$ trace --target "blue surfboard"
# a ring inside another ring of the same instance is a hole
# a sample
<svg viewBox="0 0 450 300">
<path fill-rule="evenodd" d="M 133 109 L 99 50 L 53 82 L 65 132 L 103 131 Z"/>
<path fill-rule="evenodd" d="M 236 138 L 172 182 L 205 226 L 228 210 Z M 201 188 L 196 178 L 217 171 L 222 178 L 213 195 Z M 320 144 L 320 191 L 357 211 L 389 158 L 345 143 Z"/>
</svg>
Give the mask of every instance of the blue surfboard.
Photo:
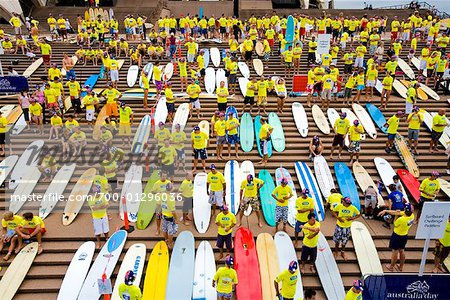
<svg viewBox="0 0 450 300">
<path fill-rule="evenodd" d="M 345 197 L 350 197 L 352 204 L 360 211 L 360 200 L 356 184 L 354 179 L 352 173 L 345 163 L 341 162 L 336 162 L 334 165 L 335 174 L 341 193 Z"/>
<path fill-rule="evenodd" d="M 315 211 L 316 217 L 318 221 L 323 221 L 325 217 L 325 212 L 322 200 L 322 196 L 316 181 L 310 169 L 305 162 L 300 161 L 295 163 L 295 170 L 299 181 L 302 188 L 307 188 L 310 192 L 309 196 L 314 199 L 315 205 Z"/>
<path fill-rule="evenodd" d="M 105 67 L 103 64 L 100 69 L 99 76 L 99 78 L 104 79 L 105 77 Z"/>
<path fill-rule="evenodd" d="M 294 19 L 292 15 L 289 15 L 287 20 L 286 29 L 286 34 L 285 38 L 287 42 L 285 46 L 285 50 L 287 50 L 289 46 L 292 46 L 294 40 L 295 32 L 295 28 Z"/>
<path fill-rule="evenodd" d="M 387 132 L 387 127 L 384 127 L 385 123 L 386 125 L 386 120 L 383 114 L 380 110 L 378 110 L 380 109 L 371 103 L 367 103 L 366 106 L 366 108 L 369 114 L 378 127 L 382 132 L 386 134 Z"/>
<path fill-rule="evenodd" d="M 264 184 L 259 191 L 261 200 L 261 204 L 264 217 L 268 225 L 272 227 L 276 225 L 275 220 L 275 212 L 276 202 L 271 195 L 276 186 L 274 181 L 271 175 L 267 170 L 263 169 L 258 173 L 258 178 L 264 181 Z"/>
<path fill-rule="evenodd" d="M 259 133 L 261 128 L 261 124 L 260 122 L 261 116 L 256 116 L 255 119 L 254 124 L 255 134 L 258 151 L 261 157 L 263 157 L 262 151 L 260 143 Z M 271 157 L 272 153 L 272 142 L 269 142 L 268 147 L 268 157 Z"/>
<path fill-rule="evenodd" d="M 127 232 L 124 230 L 120 230 L 116 232 L 108 239 L 108 241 L 107 248 L 109 253 L 110 253 L 116 250 L 122 243 L 127 237 Z"/>
<path fill-rule="evenodd" d="M 199 19 L 202 19 L 203 17 L 203 12 L 204 14 L 203 9 L 203 8 L 202 5 L 199 9 Z"/>
<path fill-rule="evenodd" d="M 97 75 L 91 75 L 85 82 L 83 86 L 84 87 L 90 86 L 88 87 L 91 89 L 93 89 L 95 85 L 98 80 L 99 76 L 99 74 L 95 74 Z M 86 91 L 82 91 L 81 94 L 81 98 L 82 98 L 87 95 L 87 93 Z"/>
</svg>

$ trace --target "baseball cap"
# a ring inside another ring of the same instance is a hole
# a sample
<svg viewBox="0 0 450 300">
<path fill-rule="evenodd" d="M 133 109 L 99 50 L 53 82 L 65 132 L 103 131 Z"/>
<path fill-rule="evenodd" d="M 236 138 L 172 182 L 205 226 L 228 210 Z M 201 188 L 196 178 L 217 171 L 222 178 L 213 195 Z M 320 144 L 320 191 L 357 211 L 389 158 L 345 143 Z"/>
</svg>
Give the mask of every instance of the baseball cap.
<svg viewBox="0 0 450 300">
<path fill-rule="evenodd" d="M 160 121 L 158 124 L 158 126 L 164 126 L 164 122 Z"/>
<path fill-rule="evenodd" d="M 229 210 L 227 205 L 226 204 L 225 202 L 222 207 L 223 212 L 224 211 L 228 211 Z"/>
<path fill-rule="evenodd" d="M 412 207 L 410 203 L 406 203 L 404 207 L 406 213 L 407 212 L 412 212 Z"/>
<path fill-rule="evenodd" d="M 281 184 L 287 184 L 288 183 L 286 178 L 282 178 L 281 180 Z"/>
<path fill-rule="evenodd" d="M 347 116 L 346 112 L 341 112 L 340 116 L 345 118 Z"/>
<path fill-rule="evenodd" d="M 359 120 L 354 120 L 353 124 L 356 126 L 360 125 L 359 124 Z"/>
<path fill-rule="evenodd" d="M 293 272 L 297 270 L 298 268 L 298 262 L 294 260 L 289 263 L 289 268 L 288 266 L 289 271 Z"/>
<path fill-rule="evenodd" d="M 200 127 L 199 126 L 195 126 L 194 129 L 194 131 L 200 130 Z"/>
<path fill-rule="evenodd" d="M 177 123 L 176 125 L 175 123 L 175 128 L 181 128 L 181 125 Z"/>
<path fill-rule="evenodd" d="M 399 110 L 396 112 L 396 115 L 403 115 L 404 114 L 403 111 Z"/>
<path fill-rule="evenodd" d="M 234 264 L 234 260 L 232 256 L 231 255 L 227 255 L 226 259 L 225 257 L 225 262 L 228 266 L 232 266 Z"/>
<path fill-rule="evenodd" d="M 431 174 L 431 176 L 438 177 L 440 177 L 440 173 L 437 171 L 432 171 Z"/>
<path fill-rule="evenodd" d="M 306 188 L 302 190 L 302 194 L 304 195 L 308 195 L 310 193 L 309 189 Z"/>
<path fill-rule="evenodd" d="M 130 285 L 134 282 L 135 278 L 135 275 L 133 271 L 131 270 L 130 270 L 126 272 L 124 282 L 126 283 L 124 284 Z"/>
<path fill-rule="evenodd" d="M 252 174 L 248 174 L 247 176 L 247 180 L 250 182 L 254 181 L 253 180 L 253 175 Z"/>
<path fill-rule="evenodd" d="M 343 198 L 342 199 L 342 200 L 344 203 L 351 204 L 351 199 L 349 197 L 345 197 Z"/>
<path fill-rule="evenodd" d="M 356 290 L 361 291 L 363 290 L 363 284 L 361 280 L 355 280 L 353 283 L 353 288 L 354 286 Z"/>
<path fill-rule="evenodd" d="M 215 164 L 211 164 L 210 167 L 211 170 L 215 170 L 216 168 Z"/>
<path fill-rule="evenodd" d="M 215 111 L 215 115 L 220 115 L 220 111 Z"/>
<path fill-rule="evenodd" d="M 221 114 L 218 116 L 223 117 L 226 115 L 224 113 L 219 113 Z"/>
</svg>

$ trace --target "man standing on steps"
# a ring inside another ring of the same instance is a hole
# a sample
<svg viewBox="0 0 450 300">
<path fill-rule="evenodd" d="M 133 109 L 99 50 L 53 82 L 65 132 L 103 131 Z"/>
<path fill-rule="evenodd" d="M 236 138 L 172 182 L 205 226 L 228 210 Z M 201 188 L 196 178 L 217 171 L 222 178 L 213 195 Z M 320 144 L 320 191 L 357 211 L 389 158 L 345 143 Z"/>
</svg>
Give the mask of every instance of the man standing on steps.
<svg viewBox="0 0 450 300">
<path fill-rule="evenodd" d="M 334 218 L 336 218 L 336 224 L 335 231 L 333 236 L 333 240 L 335 244 L 334 257 L 337 258 L 340 249 L 341 255 L 344 260 L 348 260 L 345 254 L 345 247 L 351 235 L 350 229 L 352 221 L 360 217 L 360 213 L 358 209 L 351 203 L 351 198 L 347 197 L 342 198 L 342 203 L 338 205 L 334 211 L 331 211 Z"/>
<path fill-rule="evenodd" d="M 203 171 L 206 172 L 206 165 L 207 153 L 206 149 L 208 146 L 209 142 L 209 138 L 207 134 L 203 132 L 200 131 L 200 127 L 199 126 L 195 126 L 193 131 L 191 135 L 191 139 L 194 158 L 193 172 L 195 175 L 197 167 L 199 157 L 200 158 L 202 163 Z"/>
<path fill-rule="evenodd" d="M 277 232 L 280 221 L 283 221 L 283 231 L 286 231 L 286 225 L 288 221 L 288 200 L 293 196 L 293 192 L 286 179 L 282 177 L 281 184 L 274 189 L 271 196 L 276 200 L 275 215 L 275 220 L 276 224 L 275 229 L 275 233 Z"/>
<path fill-rule="evenodd" d="M 275 289 L 278 299 L 286 299 L 284 300 L 294 299 L 296 292 L 297 282 L 299 278 L 298 269 L 298 263 L 295 259 L 289 263 L 288 269 L 283 270 L 280 274 L 278 274 L 274 281 Z M 281 290 L 279 285 L 281 282 Z"/>
<path fill-rule="evenodd" d="M 394 144 L 395 139 L 398 129 L 400 120 L 403 115 L 403 111 L 397 111 L 397 113 L 390 118 L 388 120 L 384 127 L 387 127 L 387 138 L 385 151 L 388 155 L 391 151 L 395 151 Z"/>
<path fill-rule="evenodd" d="M 253 177 L 253 175 L 249 174 L 246 179 L 241 182 L 240 191 L 240 203 L 239 220 L 238 227 L 240 227 L 242 223 L 242 218 L 244 213 L 250 206 L 256 213 L 258 221 L 258 225 L 260 228 L 262 227 L 260 211 L 260 202 L 258 196 L 259 191 L 264 184 L 263 180 Z"/>
<path fill-rule="evenodd" d="M 269 143 L 271 139 L 271 135 L 273 131 L 273 127 L 269 124 L 267 122 L 265 118 L 261 116 L 260 120 L 261 126 L 259 133 L 260 143 L 261 152 L 263 156 L 262 160 L 257 164 L 260 165 L 266 166 L 268 160 L 269 144 Z"/>
<path fill-rule="evenodd" d="M 229 256 L 233 248 L 232 236 L 232 232 L 233 228 L 236 224 L 236 218 L 234 214 L 229 211 L 228 207 L 224 204 L 221 212 L 216 216 L 215 223 L 218 227 L 218 232 L 216 246 L 219 248 L 220 254 L 218 258 L 219 260 L 223 258 L 223 254 L 224 246 L 226 246 Z"/>
<path fill-rule="evenodd" d="M 310 197 L 309 196 L 310 192 L 309 189 L 303 189 L 302 191 L 302 195 L 296 199 L 296 206 L 295 208 L 297 213 L 296 213 L 295 236 L 295 242 L 294 246 L 296 246 L 298 242 L 298 236 L 299 234 L 302 230 L 302 226 L 308 222 L 308 218 L 309 214 L 314 213 L 314 200 Z"/>
<path fill-rule="evenodd" d="M 341 155 L 344 144 L 345 136 L 346 136 L 348 132 L 350 127 L 350 123 L 348 119 L 346 118 L 347 114 L 343 111 L 340 115 L 340 118 L 336 120 L 333 126 L 334 133 L 335 133 L 332 145 L 330 156 L 330 160 L 333 160 L 333 155 L 334 151 L 337 146 L 339 147 L 338 157 L 341 159 Z"/>
<path fill-rule="evenodd" d="M 216 170 L 215 164 L 211 164 L 210 168 L 211 170 L 207 176 L 207 190 L 209 194 L 209 202 L 212 206 L 211 216 L 214 216 L 216 207 L 221 211 L 224 204 L 224 199 L 226 191 L 226 183 L 224 175 L 220 172 Z"/>
<path fill-rule="evenodd" d="M 349 145 L 348 150 L 350 153 L 350 164 L 352 164 L 354 160 L 358 163 L 358 161 L 361 148 L 360 142 L 361 144 L 361 135 L 365 132 L 363 127 L 359 122 L 359 120 L 355 119 L 354 124 L 350 127 L 348 136 L 349 140 Z"/>
</svg>

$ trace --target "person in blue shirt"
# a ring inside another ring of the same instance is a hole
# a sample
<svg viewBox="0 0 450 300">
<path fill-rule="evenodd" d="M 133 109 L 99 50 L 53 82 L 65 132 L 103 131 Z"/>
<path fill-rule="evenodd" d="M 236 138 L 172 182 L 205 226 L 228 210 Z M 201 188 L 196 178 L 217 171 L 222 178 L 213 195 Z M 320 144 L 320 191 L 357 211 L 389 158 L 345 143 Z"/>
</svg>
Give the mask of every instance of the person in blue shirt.
<svg viewBox="0 0 450 300">
<path fill-rule="evenodd" d="M 402 211 L 404 210 L 406 201 L 403 194 L 399 189 L 398 191 L 396 184 L 391 184 L 390 186 L 389 184 L 390 193 L 388 196 L 388 209 L 391 210 L 398 210 Z M 383 219 L 385 223 L 383 225 L 384 227 L 389 228 L 393 221 L 393 218 L 389 215 L 385 215 Z"/>
</svg>

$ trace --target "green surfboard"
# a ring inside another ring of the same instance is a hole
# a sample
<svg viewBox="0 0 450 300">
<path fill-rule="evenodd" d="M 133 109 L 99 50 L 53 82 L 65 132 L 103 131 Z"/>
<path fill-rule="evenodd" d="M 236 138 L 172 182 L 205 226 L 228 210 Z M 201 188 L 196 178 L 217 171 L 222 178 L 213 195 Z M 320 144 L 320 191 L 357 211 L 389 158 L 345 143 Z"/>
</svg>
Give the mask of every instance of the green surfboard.
<svg viewBox="0 0 450 300">
<path fill-rule="evenodd" d="M 253 121 L 250 113 L 247 112 L 242 115 L 240 123 L 240 141 L 241 147 L 244 152 L 249 152 L 252 150 L 254 142 Z"/>
<path fill-rule="evenodd" d="M 141 230 L 145 229 L 150 223 L 155 212 L 156 208 L 156 202 L 151 198 L 150 194 L 154 184 L 159 178 L 159 170 L 154 170 L 149 178 L 147 183 L 144 189 L 144 194 L 141 201 L 138 212 L 137 222 L 136 223 L 136 227 Z"/>
<path fill-rule="evenodd" d="M 261 124 L 260 122 L 261 116 L 256 116 L 255 119 L 254 124 L 255 134 L 258 151 L 261 157 L 263 156 L 261 147 L 260 143 L 259 134 L 261 128 Z M 268 147 L 268 157 L 271 157 L 272 153 L 272 142 L 269 142 Z"/>
<path fill-rule="evenodd" d="M 260 198 L 264 217 L 268 225 L 275 226 L 275 210 L 276 202 L 271 195 L 275 188 L 275 184 L 273 179 L 271 175 L 267 170 L 263 169 L 258 173 L 258 178 L 264 181 L 264 185 L 260 188 Z"/>
<path fill-rule="evenodd" d="M 271 134 L 273 148 L 278 152 L 283 152 L 285 149 L 285 139 L 284 132 L 281 121 L 280 120 L 277 114 L 273 112 L 270 112 L 268 116 L 268 121 L 270 125 L 274 128 L 272 135 Z"/>
</svg>

